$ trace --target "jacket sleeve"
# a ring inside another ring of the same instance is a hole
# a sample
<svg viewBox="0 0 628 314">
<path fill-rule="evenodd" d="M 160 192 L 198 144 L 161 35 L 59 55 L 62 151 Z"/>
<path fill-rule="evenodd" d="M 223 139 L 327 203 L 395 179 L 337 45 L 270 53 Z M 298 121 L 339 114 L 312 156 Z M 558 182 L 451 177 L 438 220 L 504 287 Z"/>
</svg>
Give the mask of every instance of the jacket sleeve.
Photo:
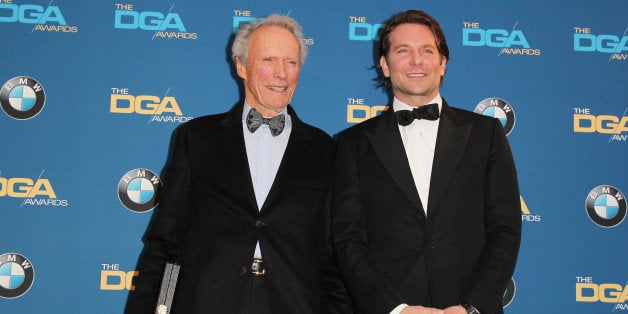
<svg viewBox="0 0 628 314">
<path fill-rule="evenodd" d="M 352 313 L 351 302 L 348 293 L 339 273 L 333 247 L 331 229 L 331 187 L 329 187 L 329 193 L 321 213 L 319 248 L 320 252 L 319 267 L 319 278 L 321 290 L 323 313 L 336 314 L 348 314 Z"/>
<path fill-rule="evenodd" d="M 140 257 L 137 269 L 139 273 L 134 282 L 135 289 L 130 291 L 126 306 L 125 313 L 154 313 L 164 269 L 166 262 L 176 262 L 180 255 L 180 246 L 184 238 L 191 211 L 192 204 L 190 176 L 185 152 L 186 148 L 183 132 L 177 132 L 172 147 L 170 158 L 163 172 L 164 184 L 164 192 L 160 198 L 160 204 L 154 213 L 146 233 L 145 246 Z"/>
<path fill-rule="evenodd" d="M 508 283 L 513 274 L 519 250 L 521 235 L 521 205 L 516 170 L 512 154 L 507 139 L 500 122 L 494 119 L 491 145 L 484 184 L 484 218 L 486 243 L 476 264 L 460 300 L 473 305 L 482 313 L 491 313 L 502 307 L 501 300 Z"/>
</svg>

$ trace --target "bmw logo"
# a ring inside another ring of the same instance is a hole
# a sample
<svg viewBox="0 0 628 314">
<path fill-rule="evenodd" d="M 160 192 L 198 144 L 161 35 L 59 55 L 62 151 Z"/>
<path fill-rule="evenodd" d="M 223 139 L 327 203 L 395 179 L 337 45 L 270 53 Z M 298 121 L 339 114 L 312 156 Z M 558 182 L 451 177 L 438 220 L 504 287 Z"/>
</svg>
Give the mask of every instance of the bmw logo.
<svg viewBox="0 0 628 314">
<path fill-rule="evenodd" d="M 593 222 L 602 227 L 610 228 L 618 225 L 623 221 L 626 216 L 626 201 L 622 192 L 613 186 L 605 185 L 596 187 L 590 191 L 586 200 L 586 210 L 589 217 Z"/>
<path fill-rule="evenodd" d="M 34 280 L 34 270 L 32 265 L 26 257 L 16 253 L 5 253 L 0 255 L 0 297 L 7 298 L 16 298 L 26 293 L 32 285 Z"/>
<path fill-rule="evenodd" d="M 499 119 L 504 129 L 508 136 L 514 127 L 515 123 L 515 114 L 513 108 L 505 100 L 498 98 L 488 98 L 483 100 L 478 104 L 474 110 L 474 112 L 487 116 L 493 117 Z"/>
<path fill-rule="evenodd" d="M 146 169 L 135 169 L 126 173 L 120 180 L 118 186 L 118 195 L 120 200 L 125 207 L 134 212 L 145 212 L 151 210 L 157 206 L 162 185 L 161 181 L 157 175 L 151 171 Z"/>
<path fill-rule="evenodd" d="M 45 91 L 39 82 L 32 78 L 24 76 L 14 77 L 5 83 L 0 91 L 0 105 L 5 113 L 14 119 L 23 120 L 31 119 L 40 113 L 44 106 L 45 102 Z"/>
</svg>

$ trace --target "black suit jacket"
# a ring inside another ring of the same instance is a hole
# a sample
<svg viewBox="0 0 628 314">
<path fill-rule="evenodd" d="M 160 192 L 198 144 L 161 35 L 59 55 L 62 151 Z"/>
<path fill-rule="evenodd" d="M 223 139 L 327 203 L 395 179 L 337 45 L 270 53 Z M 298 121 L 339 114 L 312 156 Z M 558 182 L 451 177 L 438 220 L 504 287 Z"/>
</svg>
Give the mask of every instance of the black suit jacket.
<svg viewBox="0 0 628 314">
<path fill-rule="evenodd" d="M 450 107 L 444 102 L 438 131 L 430 187 L 427 217 L 424 213 L 412 175 L 392 108 L 380 115 L 339 133 L 335 170 L 336 174 L 332 215 L 334 240 L 341 274 L 348 289 L 361 311 L 368 313 L 388 313 L 400 303 L 444 308 L 455 305 L 462 300 L 477 307 L 483 313 L 502 313 L 501 299 L 507 284 L 513 273 L 519 247 L 521 230 L 520 203 L 515 166 L 503 128 L 498 120 L 466 111 Z"/>
<path fill-rule="evenodd" d="M 147 242 L 138 266 L 139 274 L 125 310 L 129 313 L 154 313 L 164 263 L 179 261 L 182 265 L 173 307 L 174 313 L 248 313 L 250 269 L 255 245 L 259 241 L 267 271 L 266 280 L 272 308 L 275 313 L 303 313 L 344 312 L 349 304 L 334 263 L 330 232 L 329 199 L 333 157 L 335 146 L 334 140 L 322 131 L 300 121 L 290 106 L 288 111 L 292 118 L 292 132 L 273 185 L 260 211 L 255 199 L 244 143 L 240 104 L 227 113 L 197 118 L 183 124 L 176 133 L 171 157 L 164 171 L 164 194 L 147 235 Z"/>
</svg>

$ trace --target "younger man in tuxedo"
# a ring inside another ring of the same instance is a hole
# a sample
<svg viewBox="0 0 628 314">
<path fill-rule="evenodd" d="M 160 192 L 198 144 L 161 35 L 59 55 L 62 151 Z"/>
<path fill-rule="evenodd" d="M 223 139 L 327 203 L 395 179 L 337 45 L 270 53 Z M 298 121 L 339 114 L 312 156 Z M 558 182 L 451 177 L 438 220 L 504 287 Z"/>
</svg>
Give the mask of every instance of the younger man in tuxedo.
<svg viewBox="0 0 628 314">
<path fill-rule="evenodd" d="M 483 313 L 503 313 L 501 298 L 515 267 L 521 236 L 520 203 L 515 165 L 502 125 L 498 120 L 449 106 L 439 93 L 439 86 L 445 74 L 449 53 L 445 37 L 437 21 L 424 12 L 412 10 L 394 15 L 380 31 L 379 49 L 382 85 L 390 87 L 394 96 L 390 109 L 380 115 L 341 132 L 338 137 L 332 216 L 334 240 L 340 271 L 348 290 L 361 312 L 382 314 L 393 313 Z"/>
</svg>

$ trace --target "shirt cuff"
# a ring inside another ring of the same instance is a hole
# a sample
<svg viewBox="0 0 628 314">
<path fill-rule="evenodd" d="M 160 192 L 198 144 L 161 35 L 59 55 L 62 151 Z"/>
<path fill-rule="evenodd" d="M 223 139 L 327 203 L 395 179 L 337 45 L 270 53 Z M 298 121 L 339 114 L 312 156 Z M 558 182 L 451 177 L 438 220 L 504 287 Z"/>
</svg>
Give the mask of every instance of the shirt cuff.
<svg viewBox="0 0 628 314">
<path fill-rule="evenodd" d="M 400 314 L 400 313 L 404 308 L 410 306 L 404 303 L 399 305 L 390 312 L 390 314 Z"/>
</svg>

